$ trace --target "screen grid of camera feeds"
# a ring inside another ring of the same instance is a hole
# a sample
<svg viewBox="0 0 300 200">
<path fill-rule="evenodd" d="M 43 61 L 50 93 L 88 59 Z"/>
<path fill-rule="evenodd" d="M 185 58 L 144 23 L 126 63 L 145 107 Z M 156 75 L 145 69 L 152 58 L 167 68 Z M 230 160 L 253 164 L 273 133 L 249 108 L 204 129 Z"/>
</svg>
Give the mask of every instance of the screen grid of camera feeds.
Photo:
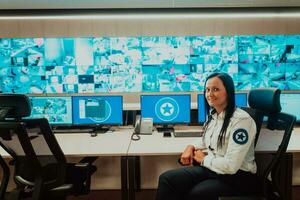
<svg viewBox="0 0 300 200">
<path fill-rule="evenodd" d="M 29 118 L 47 118 L 50 124 L 56 125 L 63 124 L 72 124 L 72 101 L 71 97 L 29 97 L 31 102 L 32 108 L 31 114 Z"/>
<path fill-rule="evenodd" d="M 211 72 L 226 72 L 232 76 L 237 90 L 248 90 L 259 87 L 275 87 L 284 90 L 300 90 L 300 35 L 240 35 L 236 36 L 162 36 L 79 38 L 0 38 L 0 93 L 42 94 L 72 94 L 128 92 L 171 92 L 202 91 L 205 79 Z"/>
</svg>

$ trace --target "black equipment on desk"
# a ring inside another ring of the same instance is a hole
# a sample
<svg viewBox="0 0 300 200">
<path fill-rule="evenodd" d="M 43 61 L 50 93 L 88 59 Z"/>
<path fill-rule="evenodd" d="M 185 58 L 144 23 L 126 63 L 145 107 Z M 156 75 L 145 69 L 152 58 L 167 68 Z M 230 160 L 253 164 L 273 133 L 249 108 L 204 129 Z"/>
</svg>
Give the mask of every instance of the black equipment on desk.
<svg viewBox="0 0 300 200">
<path fill-rule="evenodd" d="M 90 189 L 91 175 L 96 171 L 96 167 L 92 163 L 98 157 L 88 157 L 77 163 L 67 163 L 65 156 L 60 147 L 52 131 L 47 119 L 43 118 L 37 119 L 22 119 L 29 116 L 31 111 L 31 105 L 27 96 L 18 94 L 0 94 L 0 146 L 14 159 L 11 163 L 15 166 L 14 177 L 16 188 L 9 193 L 9 199 L 21 199 L 30 197 L 34 200 L 64 199 L 69 195 L 81 195 L 89 193 Z M 0 196 L 3 197 L 3 193 L 7 187 L 3 188 L 1 183 L 1 192 Z M 6 170 L 3 179 L 9 177 L 9 171 Z M 4 170 L 8 167 L 1 161 L 0 164 Z M 7 185 L 6 180 L 2 181 Z"/>
<path fill-rule="evenodd" d="M 140 134 L 151 135 L 153 130 L 153 119 L 151 118 L 143 118 L 139 115 L 136 116 L 134 131 L 135 134 Z"/>
<path fill-rule="evenodd" d="M 203 135 L 203 131 L 189 131 L 183 130 L 185 131 L 181 130 L 175 130 L 173 134 L 175 138 L 176 137 L 201 137 Z"/>
<path fill-rule="evenodd" d="M 110 127 L 108 126 L 97 126 L 79 125 L 74 125 L 70 126 L 54 126 L 52 127 L 52 131 L 55 133 L 65 133 L 63 134 L 72 133 L 83 133 L 98 134 L 105 133 L 110 130 Z"/>
<path fill-rule="evenodd" d="M 131 137 L 132 140 L 136 140 L 135 141 L 140 139 L 140 134 L 147 135 L 151 135 L 153 131 L 153 119 L 151 118 L 143 118 L 139 115 L 136 115 L 135 122 L 134 132 L 133 133 Z"/>
</svg>

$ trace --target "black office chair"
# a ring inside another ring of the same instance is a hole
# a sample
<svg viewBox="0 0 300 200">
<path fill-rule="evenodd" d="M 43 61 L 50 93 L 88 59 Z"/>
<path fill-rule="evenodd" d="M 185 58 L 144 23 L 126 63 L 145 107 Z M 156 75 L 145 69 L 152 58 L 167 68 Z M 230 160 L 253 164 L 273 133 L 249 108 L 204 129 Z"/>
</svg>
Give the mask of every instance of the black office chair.
<svg viewBox="0 0 300 200">
<path fill-rule="evenodd" d="M 264 153 L 256 153 L 256 160 L 258 168 L 257 173 L 260 182 L 261 192 L 260 194 L 244 197 L 220 197 L 219 200 L 260 200 L 264 199 L 271 200 L 286 200 L 291 199 L 291 186 L 292 182 L 291 177 L 292 161 L 292 156 L 286 152 L 294 125 L 296 119 L 295 116 L 281 112 L 280 99 L 280 90 L 273 88 L 268 88 L 264 89 L 254 89 L 249 92 L 248 101 L 250 108 L 242 108 L 247 111 L 255 121 L 257 125 L 257 133 L 255 141 L 255 145 L 260 142 L 261 134 L 259 133 L 266 131 L 269 137 L 274 137 L 278 138 L 278 144 L 273 144 L 278 146 L 276 152 Z M 261 129 L 262 125 L 264 129 Z"/>
<path fill-rule="evenodd" d="M 17 94 L 0 94 L 0 144 L 2 148 L 10 154 L 13 159 L 12 162 L 14 166 L 14 179 L 16 184 L 16 188 L 8 194 L 8 199 L 21 199 L 29 197 L 34 200 L 47 199 L 65 199 L 69 195 L 79 195 L 88 194 L 90 190 L 91 175 L 96 171 L 96 167 L 91 164 L 97 157 L 86 158 L 76 164 L 66 162 L 66 158 L 57 141 L 49 125 L 48 120 L 44 118 L 40 119 L 23 119 L 31 114 L 31 106 L 28 96 Z M 5 190 L 7 184 L 6 180 L 9 175 L 9 171 L 5 170 L 5 175 L 6 179 L 2 182 L 3 189 L 0 188 L 0 192 Z M 8 169 L 4 162 L 0 162 L 3 169 Z"/>
</svg>

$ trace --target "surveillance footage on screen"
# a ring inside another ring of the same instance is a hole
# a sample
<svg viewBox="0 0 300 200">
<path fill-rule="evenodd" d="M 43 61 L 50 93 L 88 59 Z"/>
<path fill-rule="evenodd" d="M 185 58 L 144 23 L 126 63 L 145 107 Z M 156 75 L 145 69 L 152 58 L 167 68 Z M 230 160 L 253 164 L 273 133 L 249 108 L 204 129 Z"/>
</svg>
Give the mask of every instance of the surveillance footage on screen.
<svg viewBox="0 0 300 200">
<path fill-rule="evenodd" d="M 238 35 L 234 36 L 149 36 L 132 37 L 70 38 L 0 38 L 0 93 L 48 94 L 103 93 L 126 92 L 169 92 L 202 91 L 205 79 L 210 73 L 219 71 L 229 73 L 233 78 L 237 90 L 246 90 L 259 87 L 276 87 L 282 90 L 300 90 L 300 35 Z"/>
</svg>

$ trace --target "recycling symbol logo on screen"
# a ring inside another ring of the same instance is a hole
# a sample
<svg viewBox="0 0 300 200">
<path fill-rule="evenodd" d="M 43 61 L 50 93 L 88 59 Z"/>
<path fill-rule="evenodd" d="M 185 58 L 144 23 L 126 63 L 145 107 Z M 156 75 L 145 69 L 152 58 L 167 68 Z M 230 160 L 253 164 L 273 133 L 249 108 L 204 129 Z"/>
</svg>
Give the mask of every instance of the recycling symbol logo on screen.
<svg viewBox="0 0 300 200">
<path fill-rule="evenodd" d="M 158 118 L 163 121 L 171 121 L 175 119 L 178 115 L 179 111 L 179 107 L 178 104 L 173 98 L 169 97 L 166 97 L 161 99 L 156 103 L 155 108 L 155 113 Z"/>
</svg>

